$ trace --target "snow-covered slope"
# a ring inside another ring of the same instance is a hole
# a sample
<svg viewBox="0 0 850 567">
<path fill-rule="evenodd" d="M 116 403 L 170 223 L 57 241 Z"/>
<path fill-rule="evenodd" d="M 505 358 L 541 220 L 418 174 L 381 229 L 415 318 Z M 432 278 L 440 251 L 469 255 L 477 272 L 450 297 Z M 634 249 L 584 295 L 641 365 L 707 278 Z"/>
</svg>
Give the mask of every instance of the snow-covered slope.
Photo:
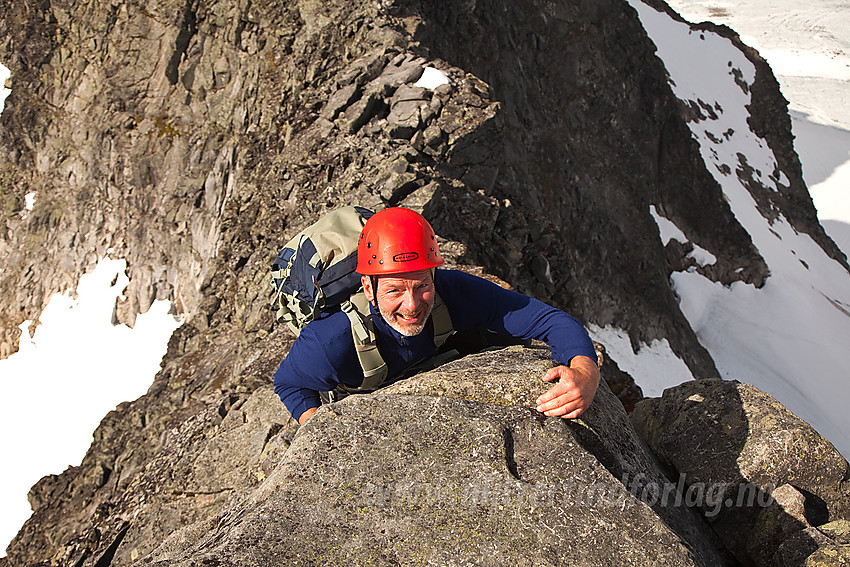
<svg viewBox="0 0 850 567">
<path fill-rule="evenodd" d="M 5 87 L 5 84 L 10 75 L 10 71 L 4 66 L 0 64 L 0 113 L 4 107 L 5 99 L 11 91 Z"/>
<path fill-rule="evenodd" d="M 850 273 L 829 257 L 805 234 L 797 233 L 782 216 L 772 224 L 759 213 L 755 201 L 734 173 L 740 168 L 738 153 L 744 153 L 762 185 L 773 188 L 784 181 L 765 174 L 776 170 L 776 161 L 766 143 L 751 132 L 747 124 L 749 95 L 736 84 L 733 73 L 739 73 L 749 85 L 755 78 L 755 68 L 729 40 L 708 32 L 692 32 L 689 26 L 649 7 L 638 0 L 629 0 L 638 13 L 669 73 L 674 94 L 684 101 L 702 100 L 717 109 L 717 118 L 694 121 L 689 124 L 708 168 L 722 188 L 739 222 L 746 228 L 769 267 L 771 275 L 762 289 L 738 282 L 727 288 L 692 271 L 676 273 L 671 278 L 683 311 L 700 340 L 714 358 L 723 377 L 748 382 L 772 394 L 830 439 L 846 455 L 850 454 L 850 415 L 845 411 L 849 401 L 846 370 L 850 362 Z M 668 221 L 655 213 L 661 239 L 671 232 Z"/>
<path fill-rule="evenodd" d="M 727 25 L 737 31 L 745 43 L 757 49 L 768 62 L 779 80 L 783 94 L 789 100 L 795 140 L 795 147 L 801 158 L 805 178 L 822 223 L 827 232 L 846 253 L 850 253 L 850 3 L 831 0 L 804 2 L 793 0 L 669 0 L 668 4 L 686 19 L 693 22 L 708 21 Z"/>
</svg>

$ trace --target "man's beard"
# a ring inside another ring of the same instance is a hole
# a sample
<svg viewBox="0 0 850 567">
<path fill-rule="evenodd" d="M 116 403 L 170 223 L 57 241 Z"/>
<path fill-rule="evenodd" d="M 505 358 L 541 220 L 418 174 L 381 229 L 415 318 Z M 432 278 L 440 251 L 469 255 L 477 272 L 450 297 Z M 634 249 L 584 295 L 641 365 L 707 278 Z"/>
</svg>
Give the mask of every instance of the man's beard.
<svg viewBox="0 0 850 567">
<path fill-rule="evenodd" d="M 423 316 L 420 317 L 421 323 L 413 325 L 403 325 L 396 319 L 395 315 L 400 313 L 397 311 L 391 314 L 387 312 L 378 304 L 380 314 L 390 327 L 399 333 L 405 336 L 412 337 L 421 333 L 424 329 L 433 307 L 433 303 L 423 306 Z M 408 315 L 403 313 L 401 315 Z"/>
</svg>

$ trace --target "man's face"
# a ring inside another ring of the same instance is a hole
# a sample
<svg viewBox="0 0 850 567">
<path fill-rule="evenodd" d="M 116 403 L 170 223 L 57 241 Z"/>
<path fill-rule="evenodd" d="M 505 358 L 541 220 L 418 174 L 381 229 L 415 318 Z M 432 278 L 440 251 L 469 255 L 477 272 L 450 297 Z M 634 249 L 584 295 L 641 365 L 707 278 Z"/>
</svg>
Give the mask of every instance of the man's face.
<svg viewBox="0 0 850 567">
<path fill-rule="evenodd" d="M 379 277 L 375 296 L 373 292 L 370 278 L 366 276 L 361 277 L 367 299 L 371 301 L 375 299 L 381 315 L 393 329 L 405 336 L 414 336 L 421 333 L 431 312 L 435 298 L 435 289 L 432 269 Z"/>
</svg>

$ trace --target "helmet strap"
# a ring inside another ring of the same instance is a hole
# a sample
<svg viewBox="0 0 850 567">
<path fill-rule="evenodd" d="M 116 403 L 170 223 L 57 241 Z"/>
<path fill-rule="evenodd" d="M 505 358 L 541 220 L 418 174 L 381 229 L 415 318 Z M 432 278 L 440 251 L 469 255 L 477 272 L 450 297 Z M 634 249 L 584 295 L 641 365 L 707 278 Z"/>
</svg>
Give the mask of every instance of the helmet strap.
<svg viewBox="0 0 850 567">
<path fill-rule="evenodd" d="M 380 310 L 378 307 L 377 296 L 378 280 L 378 276 L 374 275 L 369 275 L 370 280 L 372 289 L 372 304 L 376 313 L 382 317 Z"/>
</svg>

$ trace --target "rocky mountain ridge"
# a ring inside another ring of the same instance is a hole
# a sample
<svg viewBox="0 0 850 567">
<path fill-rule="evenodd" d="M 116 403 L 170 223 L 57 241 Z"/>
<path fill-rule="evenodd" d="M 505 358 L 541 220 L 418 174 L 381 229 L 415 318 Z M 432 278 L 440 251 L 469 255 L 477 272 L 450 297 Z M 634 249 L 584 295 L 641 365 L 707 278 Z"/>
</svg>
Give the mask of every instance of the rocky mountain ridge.
<svg viewBox="0 0 850 567">
<path fill-rule="evenodd" d="M 156 299 L 171 299 L 188 320 L 173 336 L 161 370 L 147 395 L 106 416 L 82 465 L 43 480 L 30 493 L 35 513 L 9 548 L 8 564 L 119 565 L 163 560 L 213 548 L 201 536 L 271 478 L 299 468 L 288 448 L 296 427 L 263 388 L 293 339 L 271 322 L 267 268 L 282 242 L 325 211 L 343 204 L 411 206 L 432 220 L 450 262 L 482 266 L 521 290 L 567 310 L 585 322 L 626 328 L 635 343 L 663 336 L 698 378 L 718 373 L 679 309 L 667 276 L 692 261 L 675 241 L 662 248 L 649 208 L 651 203 L 718 257 L 716 265 L 699 269 L 715 281 L 762 284 L 768 269 L 711 178 L 685 125 L 690 115 L 707 110 L 685 107 L 670 93 L 665 72 L 633 11 L 624 1 L 548 2 L 281 1 L 257 4 L 244 0 L 138 3 L 30 3 L 1 1 L 0 58 L 12 70 L 14 87 L 0 118 L 0 225 L 2 356 L 15 351 L 22 321 L 35 320 L 52 292 L 67 289 L 105 253 L 128 259 L 130 282 L 114 319 L 129 324 Z M 752 91 L 754 128 L 762 128 L 792 184 L 778 197 L 754 186 L 768 210 L 777 207 L 801 230 L 823 239 L 791 148 L 786 106 L 764 64 Z M 663 520 L 654 526 L 690 561 L 709 565 L 729 561 L 695 520 L 682 519 L 689 535 L 678 534 Z M 452 83 L 432 90 L 414 86 L 426 66 L 441 70 Z M 395 550 L 385 563 L 416 561 Z M 602 369 L 607 379 L 618 373 L 613 361 Z M 24 208 L 26 194 L 36 194 L 33 211 Z M 583 462 L 602 475 L 596 455 Z M 623 543 L 624 558 L 638 553 Z"/>
</svg>

